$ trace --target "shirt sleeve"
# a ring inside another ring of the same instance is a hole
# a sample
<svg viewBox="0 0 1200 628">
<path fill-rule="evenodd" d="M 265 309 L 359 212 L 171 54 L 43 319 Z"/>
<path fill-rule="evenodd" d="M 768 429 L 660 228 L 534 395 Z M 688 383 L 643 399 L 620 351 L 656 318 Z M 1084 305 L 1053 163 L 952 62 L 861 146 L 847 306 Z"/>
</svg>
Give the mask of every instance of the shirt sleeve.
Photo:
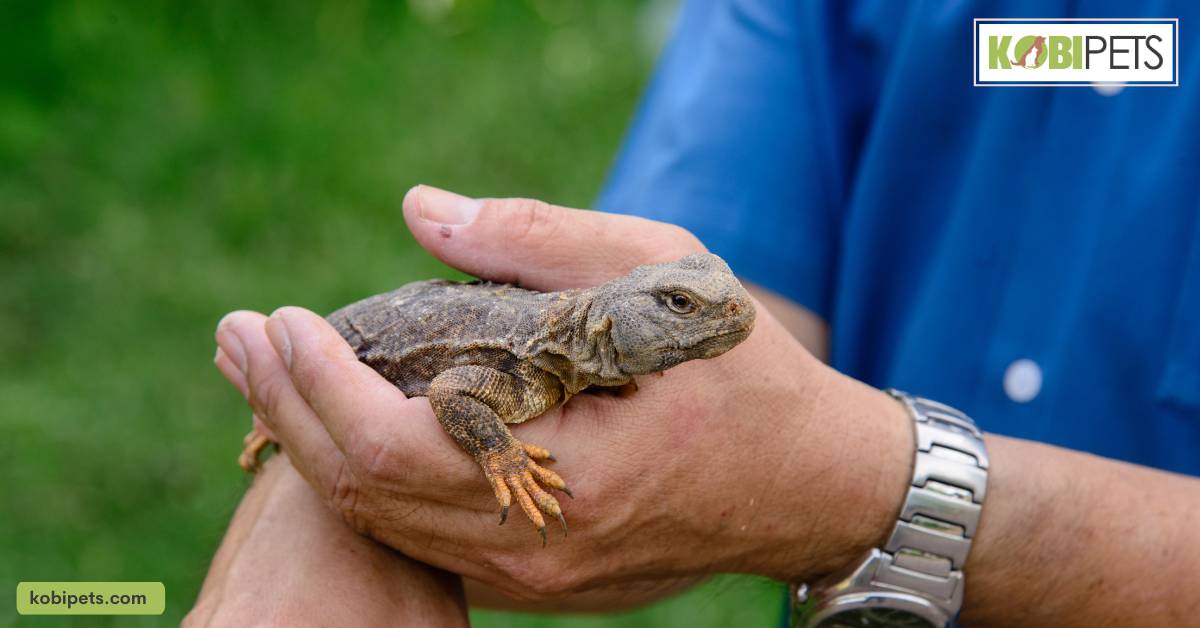
<svg viewBox="0 0 1200 628">
<path fill-rule="evenodd" d="M 726 259 L 740 276 L 801 303 L 828 320 L 839 236 L 840 211 L 862 129 L 868 95 L 863 87 L 868 67 L 853 40 L 845 35 L 850 17 L 845 3 L 797 2 L 793 0 L 696 0 L 683 7 L 673 37 L 654 75 L 596 206 L 604 211 L 634 214 L 683 226 L 693 232 L 714 252 Z"/>
</svg>

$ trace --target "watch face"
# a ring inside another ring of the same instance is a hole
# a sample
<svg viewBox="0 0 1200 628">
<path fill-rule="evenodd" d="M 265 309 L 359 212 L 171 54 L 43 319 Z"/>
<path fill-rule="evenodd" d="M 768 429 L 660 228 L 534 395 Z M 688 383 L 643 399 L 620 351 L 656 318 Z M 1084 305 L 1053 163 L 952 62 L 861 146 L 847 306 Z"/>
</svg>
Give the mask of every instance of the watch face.
<svg viewBox="0 0 1200 628">
<path fill-rule="evenodd" d="M 929 621 L 910 612 L 897 609 L 881 608 L 851 609 L 823 619 L 819 624 L 819 628 L 917 628 L 936 628 Z"/>
</svg>

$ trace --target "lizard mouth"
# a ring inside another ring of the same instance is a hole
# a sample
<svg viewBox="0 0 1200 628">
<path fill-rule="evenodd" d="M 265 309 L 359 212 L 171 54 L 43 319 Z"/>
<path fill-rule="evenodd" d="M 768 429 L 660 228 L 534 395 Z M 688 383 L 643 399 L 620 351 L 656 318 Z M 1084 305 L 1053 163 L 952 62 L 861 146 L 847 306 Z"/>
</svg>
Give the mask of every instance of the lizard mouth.
<svg viewBox="0 0 1200 628">
<path fill-rule="evenodd" d="M 750 333 L 751 329 L 734 329 L 704 338 L 684 349 L 688 351 L 702 350 L 706 353 L 712 349 L 721 348 L 728 349 L 744 340 Z M 729 342 L 730 338 L 739 337 L 735 342 Z"/>
</svg>

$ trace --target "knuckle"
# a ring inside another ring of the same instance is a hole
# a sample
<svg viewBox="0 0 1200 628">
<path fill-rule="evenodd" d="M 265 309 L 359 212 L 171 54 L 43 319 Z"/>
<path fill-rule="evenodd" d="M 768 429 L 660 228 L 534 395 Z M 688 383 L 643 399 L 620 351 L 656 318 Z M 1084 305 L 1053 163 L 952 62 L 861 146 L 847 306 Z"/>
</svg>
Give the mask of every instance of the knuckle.
<svg viewBox="0 0 1200 628">
<path fill-rule="evenodd" d="M 360 438 L 348 449 L 347 456 L 355 471 L 367 483 L 373 485 L 385 484 L 394 481 L 397 469 L 393 449 L 387 441 L 364 436 Z"/>
<path fill-rule="evenodd" d="M 577 584 L 571 570 L 557 564 L 555 560 L 529 559 L 525 557 L 507 555 L 495 557 L 491 562 L 504 578 L 514 585 L 513 589 L 522 597 L 532 601 L 550 601 L 564 598 L 574 591 Z"/>
<path fill-rule="evenodd" d="M 546 571 L 530 582 L 528 586 L 535 596 L 544 601 L 550 601 L 562 599 L 570 595 L 573 590 L 573 582 L 571 577 L 561 570 L 556 571 Z"/>
<path fill-rule="evenodd" d="M 328 503 L 342 517 L 344 521 L 359 533 L 367 533 L 366 525 L 359 506 L 360 487 L 356 477 L 351 471 L 347 463 L 342 461 L 329 488 Z"/>
<path fill-rule="evenodd" d="M 563 219 L 564 213 L 562 209 L 540 200 L 519 198 L 501 201 L 505 206 L 503 211 L 505 236 L 510 241 L 525 245 L 536 244 L 549 241 Z"/>
</svg>

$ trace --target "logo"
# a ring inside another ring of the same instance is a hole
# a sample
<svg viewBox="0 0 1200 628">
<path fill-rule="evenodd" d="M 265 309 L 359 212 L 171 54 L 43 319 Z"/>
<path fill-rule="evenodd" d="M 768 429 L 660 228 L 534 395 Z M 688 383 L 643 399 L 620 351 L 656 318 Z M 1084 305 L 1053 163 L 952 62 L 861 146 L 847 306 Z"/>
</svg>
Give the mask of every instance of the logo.
<svg viewBox="0 0 1200 628">
<path fill-rule="evenodd" d="M 974 19 L 974 85 L 979 86 L 1040 86 L 1121 83 L 1128 85 L 1178 86 L 1178 19 Z"/>
</svg>

